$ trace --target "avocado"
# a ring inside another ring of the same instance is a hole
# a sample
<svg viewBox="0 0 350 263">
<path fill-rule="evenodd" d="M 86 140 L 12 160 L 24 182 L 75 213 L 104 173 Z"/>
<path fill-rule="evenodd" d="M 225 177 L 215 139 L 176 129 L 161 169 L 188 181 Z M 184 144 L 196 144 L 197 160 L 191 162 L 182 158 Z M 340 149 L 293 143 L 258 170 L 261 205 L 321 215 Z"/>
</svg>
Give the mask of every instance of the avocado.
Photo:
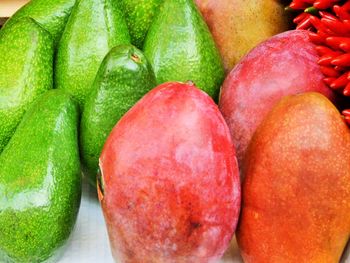
<svg viewBox="0 0 350 263">
<path fill-rule="evenodd" d="M 143 43 L 146 36 L 155 14 L 158 10 L 160 5 L 164 0 L 120 0 L 116 2 L 118 2 L 121 10 L 123 11 L 129 30 L 132 44 L 141 49 L 143 48 Z"/>
<path fill-rule="evenodd" d="M 31 18 L 22 18 L 1 30 L 0 43 L 0 154 L 11 137 L 29 105 L 41 94 L 52 88 L 53 68 L 53 55 L 54 51 L 53 44 L 53 40 L 50 34 Z"/>
<path fill-rule="evenodd" d="M 80 0 L 74 8 L 64 31 L 58 47 L 57 56 L 55 66 L 55 87 L 61 89 L 68 91 L 79 103 L 82 107 L 90 90 L 100 65 L 103 59 L 110 49 L 117 45 L 130 43 L 130 38 L 127 26 L 124 18 L 117 5 L 117 1 L 111 0 Z"/>
<path fill-rule="evenodd" d="M 62 247 L 69 236 L 75 223 L 80 204 L 81 190 L 81 180 L 78 145 L 78 108 L 75 102 L 61 90 L 51 90 L 39 97 L 26 113 L 12 138 L 0 156 L 0 262 L 32 263 L 41 262 L 53 256 Z"/>
<path fill-rule="evenodd" d="M 140 99 L 150 90 L 156 86 L 156 82 L 154 74 L 150 65 L 145 56 L 136 47 L 129 45 L 121 45 L 112 49 L 104 59 L 98 72 L 90 94 L 86 102 L 82 116 L 80 132 L 80 141 L 82 162 L 84 167 L 84 172 L 88 177 L 91 184 L 96 185 L 96 176 L 98 168 L 98 160 L 104 144 L 108 136 L 112 129 L 123 115 Z"/>
<path fill-rule="evenodd" d="M 224 70 L 220 55 L 207 26 L 197 8 L 193 0 L 165 0 L 153 21 L 145 41 L 144 48 L 144 53 L 149 60 L 155 73 L 158 84 L 170 81 L 179 81 L 184 82 L 189 81 L 193 82 L 212 97 L 217 100 L 220 87 L 224 78 Z"/>
<path fill-rule="evenodd" d="M 65 26 L 72 9 L 75 3 L 75 0 L 32 0 L 17 11 L 6 23 L 3 27 L 6 27 L 12 24 L 22 17 L 31 17 L 36 21 L 52 35 L 55 44 L 57 44 L 60 38 Z"/>
</svg>

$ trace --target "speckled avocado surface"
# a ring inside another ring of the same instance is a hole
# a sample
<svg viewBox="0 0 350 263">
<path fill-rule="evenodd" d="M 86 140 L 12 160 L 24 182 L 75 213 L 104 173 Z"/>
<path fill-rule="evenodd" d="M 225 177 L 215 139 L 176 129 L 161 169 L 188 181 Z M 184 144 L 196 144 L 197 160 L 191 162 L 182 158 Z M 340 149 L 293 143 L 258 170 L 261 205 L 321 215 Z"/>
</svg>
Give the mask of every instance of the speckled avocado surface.
<svg viewBox="0 0 350 263">
<path fill-rule="evenodd" d="M 23 18 L 1 30 L 0 39 L 0 154 L 6 145 L 30 104 L 41 94 L 52 88 L 53 60 L 53 55 L 54 51 L 52 38 L 49 33 L 45 30 L 31 18 Z"/>
<path fill-rule="evenodd" d="M 32 18 L 48 31 L 50 32 L 56 45 L 60 39 L 60 38 L 65 26 L 72 9 L 76 1 L 74 0 L 32 0 L 16 12 L 7 22 L 5 26 L 11 25 L 20 18 L 25 17 L 30 17 Z"/>
<path fill-rule="evenodd" d="M 108 136 L 118 121 L 143 95 L 156 86 L 156 82 L 154 74 L 150 65 L 145 56 L 136 47 L 129 45 L 122 45 L 116 47 L 111 50 L 102 63 L 97 75 L 91 92 L 86 102 L 82 116 L 80 134 L 81 150 L 81 154 L 84 167 L 84 173 L 89 177 L 91 184 L 96 184 L 96 176 L 98 168 L 98 160 L 104 144 Z"/>
<path fill-rule="evenodd" d="M 117 5 L 117 1 L 111 0 L 80 0 L 74 8 L 65 29 L 58 47 L 57 57 L 55 67 L 55 87 L 69 92 L 79 103 L 82 107 L 90 90 L 99 67 L 103 59 L 110 49 L 117 45 L 130 43 L 130 38 L 127 26 L 124 18 Z"/>
<path fill-rule="evenodd" d="M 120 0 L 116 2 L 118 2 L 121 10 L 122 10 L 128 25 L 129 30 L 131 37 L 131 43 L 142 50 L 143 46 L 144 40 L 154 17 L 159 8 L 159 7 L 164 0 Z"/>
<path fill-rule="evenodd" d="M 77 126 L 78 120 L 78 108 L 75 102 L 61 90 L 51 90 L 40 97 L 27 112 L 12 138 L 0 156 L 0 262 L 32 263 L 41 262 L 51 257 L 65 243 L 75 223 L 80 203 L 81 191 L 81 180 L 79 159 Z"/>
<path fill-rule="evenodd" d="M 184 82 L 191 81 L 215 99 L 218 97 L 220 86 L 224 78 L 224 71 L 222 62 L 218 51 L 208 28 L 196 7 L 193 0 L 165 0 L 154 20 L 150 28 L 145 41 L 144 51 L 152 66 L 159 84 L 169 81 L 180 81 Z"/>
</svg>

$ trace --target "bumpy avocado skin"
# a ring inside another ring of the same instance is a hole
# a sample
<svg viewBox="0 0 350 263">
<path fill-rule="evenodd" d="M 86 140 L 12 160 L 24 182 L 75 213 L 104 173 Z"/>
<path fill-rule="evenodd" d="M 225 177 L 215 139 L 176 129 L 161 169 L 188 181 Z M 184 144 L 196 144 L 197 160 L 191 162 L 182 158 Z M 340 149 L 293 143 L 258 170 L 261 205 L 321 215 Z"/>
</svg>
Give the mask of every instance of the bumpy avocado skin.
<svg viewBox="0 0 350 263">
<path fill-rule="evenodd" d="M 80 204 L 81 190 L 81 181 L 79 157 L 77 128 L 78 124 L 78 108 L 75 102 L 61 90 L 52 90 L 39 97 L 27 112 L 10 141 L 0 156 L 0 262 L 27 263 L 43 262 L 52 256 L 67 240 L 75 223 Z"/>
<path fill-rule="evenodd" d="M 148 31 L 151 24 L 154 16 L 158 10 L 160 5 L 165 0 L 120 0 L 116 2 L 118 2 L 120 7 L 123 12 L 128 25 L 129 30 L 132 44 L 141 49 L 143 48 L 143 43 Z"/>
<path fill-rule="evenodd" d="M 103 59 L 110 49 L 117 45 L 130 43 L 130 38 L 127 26 L 124 18 L 117 5 L 117 1 L 113 0 L 80 0 L 73 9 L 59 44 L 55 66 L 55 87 L 61 89 L 68 91 L 79 103 L 82 107 L 90 90 L 99 67 Z"/>
<path fill-rule="evenodd" d="M 149 91 L 156 86 L 156 80 L 152 68 L 143 53 L 135 47 L 130 45 L 123 45 L 115 47 L 111 50 L 103 61 L 97 75 L 91 92 L 86 102 L 82 116 L 80 132 L 80 141 L 82 162 L 84 167 L 84 172 L 88 177 L 92 185 L 96 185 L 96 176 L 98 168 L 98 160 L 106 139 L 118 121 L 131 107 Z"/>
<path fill-rule="evenodd" d="M 76 1 L 74 0 L 31 0 L 30 2 L 21 8 L 6 22 L 5 27 L 12 24 L 22 17 L 31 17 L 36 21 L 52 35 L 55 44 L 57 44 L 60 38 L 65 26 L 72 9 Z"/>
<path fill-rule="evenodd" d="M 52 36 L 31 18 L 23 18 L 1 30 L 0 41 L 0 154 L 6 145 L 15 131 L 25 112 L 32 102 L 41 94 L 52 88 L 53 68 L 53 56 L 54 50 Z"/>
<path fill-rule="evenodd" d="M 222 82 L 224 78 L 224 68 L 218 51 L 209 30 L 197 8 L 193 0 L 165 0 L 161 6 L 159 12 L 154 19 L 145 41 L 144 52 L 152 66 L 159 84 L 169 81 L 191 81 L 215 99 L 217 99 Z"/>
</svg>

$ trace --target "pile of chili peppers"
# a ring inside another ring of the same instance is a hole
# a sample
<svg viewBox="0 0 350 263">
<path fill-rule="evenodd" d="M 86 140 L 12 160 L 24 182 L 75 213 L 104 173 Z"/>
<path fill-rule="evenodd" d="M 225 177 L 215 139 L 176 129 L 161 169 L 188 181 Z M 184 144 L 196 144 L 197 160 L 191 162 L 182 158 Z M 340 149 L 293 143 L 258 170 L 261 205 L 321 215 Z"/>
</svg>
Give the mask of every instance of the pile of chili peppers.
<svg viewBox="0 0 350 263">
<path fill-rule="evenodd" d="M 345 1 L 337 0 L 293 0 L 289 7 L 294 10 L 304 10 L 304 12 L 297 16 L 294 21 L 297 25 L 297 29 L 304 29 L 310 31 L 310 40 L 315 43 L 317 51 L 320 57 L 319 63 L 322 72 L 325 76 L 324 80 L 333 90 L 342 91 L 345 96 L 350 96 L 350 0 Z M 343 112 L 346 121 L 350 124 L 350 109 Z"/>
</svg>

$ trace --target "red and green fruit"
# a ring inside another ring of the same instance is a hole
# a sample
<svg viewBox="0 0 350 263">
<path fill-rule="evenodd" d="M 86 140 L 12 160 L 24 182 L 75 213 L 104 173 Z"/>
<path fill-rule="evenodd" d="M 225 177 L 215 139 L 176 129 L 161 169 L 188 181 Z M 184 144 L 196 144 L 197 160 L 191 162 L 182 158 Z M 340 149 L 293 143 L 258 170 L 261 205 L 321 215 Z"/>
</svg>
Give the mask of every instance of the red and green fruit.
<svg viewBox="0 0 350 263">
<path fill-rule="evenodd" d="M 255 133 L 247 153 L 243 168 L 244 184 L 243 182 L 242 211 L 237 236 L 244 262 L 249 263 L 269 262 L 273 263 L 288 262 L 338 262 L 347 243 L 350 231 L 350 206 L 348 201 L 350 193 L 350 132 L 339 112 L 329 100 L 321 94 L 312 92 L 299 95 L 289 96 L 281 100 L 267 116 Z"/>
<path fill-rule="evenodd" d="M 309 40 L 307 31 L 296 30 L 286 32 L 273 37 L 255 48 L 233 69 L 225 81 L 222 88 L 219 105 L 220 109 L 228 124 L 237 153 L 238 160 L 241 163 L 252 136 L 258 126 L 269 111 L 283 96 L 301 93 L 309 91 L 316 91 L 325 95 L 329 98 L 333 98 L 333 92 L 323 83 L 323 75 L 317 62 L 318 57 L 314 45 Z"/>
<path fill-rule="evenodd" d="M 227 248 L 235 230 L 240 208 L 240 186 L 237 163 L 228 128 L 218 108 L 210 97 L 193 85 L 173 82 L 161 85 L 150 92 L 142 99 L 118 122 L 107 140 L 100 158 L 99 196 L 107 225 L 113 256 L 123 262 L 152 262 L 211 262 L 220 258 Z"/>
</svg>

